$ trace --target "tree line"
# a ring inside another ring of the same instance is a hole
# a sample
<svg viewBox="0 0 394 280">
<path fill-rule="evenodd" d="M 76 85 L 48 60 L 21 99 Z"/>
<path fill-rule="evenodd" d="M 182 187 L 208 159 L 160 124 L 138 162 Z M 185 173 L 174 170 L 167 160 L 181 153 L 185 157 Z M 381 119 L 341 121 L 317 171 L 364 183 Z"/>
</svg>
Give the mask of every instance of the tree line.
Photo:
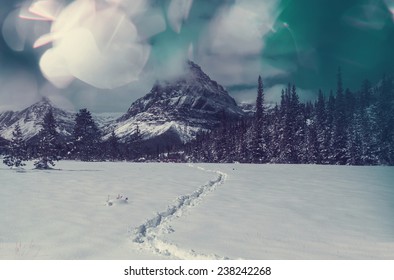
<svg viewBox="0 0 394 280">
<path fill-rule="evenodd" d="M 140 155 L 139 143 L 142 139 L 137 126 L 136 133 L 125 143 L 121 143 L 113 131 L 106 141 L 102 140 L 102 132 L 97 125 L 92 117 L 91 113 L 86 108 L 80 110 L 76 115 L 72 136 L 65 142 L 64 137 L 60 137 L 57 129 L 57 125 L 52 110 L 49 110 L 43 118 L 42 127 L 37 136 L 26 142 L 19 124 L 16 124 L 11 141 L 6 145 L 3 159 L 3 163 L 10 167 L 20 167 L 25 166 L 25 161 L 30 160 L 34 160 L 34 164 L 37 169 L 48 169 L 55 165 L 55 162 L 64 159 L 69 159 L 85 161 L 122 160 L 136 160 Z"/>
<path fill-rule="evenodd" d="M 274 163 L 297 164 L 365 165 L 394 165 L 394 83 L 392 77 L 385 76 L 377 86 L 372 86 L 368 80 L 363 81 L 361 88 L 355 93 L 343 87 L 342 76 L 340 68 L 337 75 L 337 86 L 335 94 L 332 90 L 327 98 L 320 89 L 317 101 L 304 103 L 300 102 L 296 87 L 290 84 L 282 90 L 280 103 L 268 108 L 264 103 L 264 91 L 262 79 L 258 78 L 256 109 L 254 115 L 235 122 L 229 122 L 224 118 L 220 127 L 212 132 L 201 133 L 196 140 L 185 145 L 184 149 L 186 158 L 191 161 L 210 162 Z"/>
<path fill-rule="evenodd" d="M 223 114 L 220 126 L 216 129 L 209 132 L 202 132 L 192 141 L 165 153 L 158 151 L 156 153 L 144 151 L 142 138 L 137 125 L 135 135 L 123 143 L 113 131 L 106 140 L 102 140 L 102 133 L 87 109 L 82 109 L 76 114 L 73 132 L 67 141 L 59 136 L 55 119 L 51 110 L 44 117 L 41 131 L 26 144 L 20 127 L 16 125 L 12 139 L 7 145 L 3 161 L 7 166 L 23 167 L 25 160 L 35 160 L 35 167 L 41 169 L 48 169 L 61 159 L 69 159 L 86 161 L 123 160 L 135 161 L 143 160 L 207 162 L 220 163 L 225 162 L 260 163 L 309 164 L 353 165 L 394 165 L 394 82 L 392 77 L 386 76 L 375 87 L 366 79 L 356 93 L 343 87 L 341 70 L 337 75 L 337 84 L 335 93 L 331 91 L 326 97 L 320 89 L 316 101 L 303 103 L 299 99 L 296 86 L 290 84 L 282 90 L 280 103 L 270 107 L 265 102 L 263 79 L 258 76 L 256 104 L 256 112 L 237 121 L 230 120 Z"/>
</svg>

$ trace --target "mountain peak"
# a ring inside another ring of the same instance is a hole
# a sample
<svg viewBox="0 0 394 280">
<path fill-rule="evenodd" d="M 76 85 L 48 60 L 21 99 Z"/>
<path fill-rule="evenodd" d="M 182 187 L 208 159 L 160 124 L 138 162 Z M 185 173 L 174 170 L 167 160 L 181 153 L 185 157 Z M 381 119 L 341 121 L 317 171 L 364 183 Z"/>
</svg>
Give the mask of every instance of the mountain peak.
<svg viewBox="0 0 394 280">
<path fill-rule="evenodd" d="M 227 91 L 222 86 L 212 79 L 204 72 L 200 66 L 191 60 L 187 60 L 184 65 L 182 74 L 172 78 L 168 79 L 161 80 L 157 80 L 150 93 L 157 91 L 158 89 L 167 91 L 171 90 L 175 87 L 180 87 L 182 86 L 188 88 L 188 92 L 191 93 L 196 94 L 204 92 L 209 92 L 213 94 L 217 94 L 228 95 Z M 202 92 L 201 89 L 205 89 Z"/>
<path fill-rule="evenodd" d="M 127 138 L 133 134 L 138 124 L 142 134 L 148 138 L 156 137 L 159 135 L 167 135 L 162 140 L 168 142 L 170 138 L 173 143 L 177 143 L 193 139 L 198 131 L 212 129 L 218 125 L 225 116 L 228 119 L 238 119 L 243 115 L 243 111 L 238 107 L 235 101 L 222 86 L 205 74 L 199 65 L 191 61 L 186 61 L 184 74 L 175 79 L 156 82 L 148 94 L 134 102 L 123 116 L 118 119 L 115 128 L 115 132 L 118 136 Z M 149 124 L 144 127 L 140 124 Z"/>
<path fill-rule="evenodd" d="M 13 131 L 17 123 L 20 126 L 25 140 L 32 140 L 38 133 L 41 130 L 44 117 L 51 109 L 52 111 L 58 126 L 59 133 L 67 138 L 71 134 L 73 127 L 74 114 L 65 111 L 55 106 L 48 97 L 42 97 L 40 100 L 28 107 L 20 111 L 14 112 L 11 114 L 7 114 L 0 115 L 0 135 L 7 139 L 11 139 Z"/>
<path fill-rule="evenodd" d="M 178 115 L 182 111 L 186 111 L 190 114 L 192 111 L 197 114 L 205 113 L 209 116 L 221 114 L 228 111 L 228 115 L 237 116 L 242 115 L 241 110 L 233 99 L 222 86 L 205 74 L 199 65 L 189 60 L 186 63 L 186 68 L 183 75 L 174 80 L 157 81 L 148 94 L 133 103 L 126 114 L 122 116 L 119 120 L 125 120 L 142 112 L 152 112 L 152 115 L 157 115 L 158 111 L 164 110 L 164 114 L 174 113 Z"/>
<path fill-rule="evenodd" d="M 220 85 L 215 81 L 213 80 L 204 72 L 200 66 L 192 61 L 188 60 L 187 63 L 188 69 L 188 73 L 184 74 L 186 75 L 186 80 L 190 80 L 192 79 L 195 81 L 202 83 L 209 84 L 213 86 L 212 91 L 215 93 L 226 93 L 227 95 L 227 91 Z"/>
<path fill-rule="evenodd" d="M 45 96 L 43 96 L 39 101 L 32 105 L 38 104 L 43 105 L 48 105 L 53 106 L 53 104 L 49 98 Z"/>
<path fill-rule="evenodd" d="M 191 60 L 187 60 L 186 64 L 187 66 L 190 70 L 194 70 L 199 72 L 203 72 L 200 66 L 192 61 Z"/>
</svg>

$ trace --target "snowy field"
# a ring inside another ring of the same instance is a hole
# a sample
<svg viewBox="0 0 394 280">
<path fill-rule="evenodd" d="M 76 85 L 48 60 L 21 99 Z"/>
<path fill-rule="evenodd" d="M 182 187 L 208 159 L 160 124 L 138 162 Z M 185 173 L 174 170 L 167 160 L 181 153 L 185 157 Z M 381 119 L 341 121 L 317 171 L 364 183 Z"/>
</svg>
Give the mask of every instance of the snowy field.
<svg viewBox="0 0 394 280">
<path fill-rule="evenodd" d="M 0 259 L 344 259 L 394 259 L 394 167 L 367 167 L 284 165 L 249 165 L 129 163 L 88 163 L 68 161 L 61 161 L 55 167 L 59 170 L 44 171 L 32 170 L 31 162 L 23 173 L 0 166 Z"/>
</svg>

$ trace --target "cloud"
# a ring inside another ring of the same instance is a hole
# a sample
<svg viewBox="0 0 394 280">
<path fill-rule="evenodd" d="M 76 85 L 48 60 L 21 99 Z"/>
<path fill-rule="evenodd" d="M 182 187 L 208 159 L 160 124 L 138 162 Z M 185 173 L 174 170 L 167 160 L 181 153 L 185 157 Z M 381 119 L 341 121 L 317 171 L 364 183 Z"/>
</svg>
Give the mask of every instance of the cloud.
<svg viewBox="0 0 394 280">
<path fill-rule="evenodd" d="M 384 0 L 385 3 L 391 12 L 394 13 L 394 0 Z"/>
<path fill-rule="evenodd" d="M 70 101 L 67 95 L 65 95 L 63 91 L 53 86 L 50 82 L 46 82 L 39 90 L 39 92 L 40 96 L 44 96 L 49 98 L 52 102 L 53 104 L 59 108 L 60 108 L 71 111 L 77 111 L 78 107 L 77 109 L 74 104 Z"/>
<path fill-rule="evenodd" d="M 210 24 L 208 31 L 205 37 L 200 40 L 197 51 L 198 62 L 214 77 L 218 77 L 218 81 L 228 86 L 237 84 L 241 82 L 251 83 L 255 81 L 256 77 L 263 72 L 265 77 L 280 75 L 285 73 L 271 65 L 266 65 L 264 60 L 261 57 L 261 53 L 264 47 L 264 38 L 272 29 L 278 15 L 278 9 L 279 1 L 275 0 L 260 1 L 256 0 L 250 1 L 237 1 L 232 5 L 227 5 L 220 10 Z"/>
<path fill-rule="evenodd" d="M 20 110 L 25 108 L 29 106 L 40 98 L 38 91 L 38 86 L 37 82 L 35 78 L 32 74 L 22 70 L 16 70 L 14 71 L 9 71 L 6 73 L 1 73 L 0 78 L 0 112 L 11 110 Z"/>
<path fill-rule="evenodd" d="M 171 0 L 168 10 L 167 14 L 169 23 L 171 27 L 175 32 L 180 33 L 182 26 L 183 22 L 187 19 L 191 8 L 193 3 L 193 0 Z"/>
<path fill-rule="evenodd" d="M 386 24 L 386 12 L 379 4 L 369 3 L 364 5 L 356 5 L 352 7 L 343 15 L 342 19 L 345 23 L 349 24 L 354 27 L 359 29 L 374 30 L 381 30 Z"/>
<path fill-rule="evenodd" d="M 64 96 L 73 104 L 75 104 L 74 109 L 77 110 L 81 108 L 87 108 L 95 112 L 118 112 L 125 113 L 134 100 L 143 96 L 149 92 L 154 82 L 150 77 L 143 77 L 139 82 L 131 83 L 115 89 L 101 89 L 87 86 L 83 83 L 79 81 L 75 81 L 66 89 L 60 90 L 63 96 Z"/>
</svg>

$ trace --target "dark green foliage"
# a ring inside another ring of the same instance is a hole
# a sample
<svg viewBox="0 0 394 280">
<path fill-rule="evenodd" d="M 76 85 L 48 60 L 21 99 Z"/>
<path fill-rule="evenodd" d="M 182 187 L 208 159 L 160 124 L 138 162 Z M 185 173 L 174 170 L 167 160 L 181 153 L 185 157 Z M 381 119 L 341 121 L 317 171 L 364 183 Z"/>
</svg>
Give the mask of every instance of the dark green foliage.
<svg viewBox="0 0 394 280">
<path fill-rule="evenodd" d="M 256 102 L 256 109 L 254 118 L 253 127 L 252 141 L 250 147 L 252 159 L 253 163 L 260 163 L 267 162 L 268 156 L 268 148 L 266 144 L 267 138 L 267 134 L 265 128 L 266 121 L 265 117 L 264 102 L 264 91 L 263 84 L 261 76 L 259 76 L 258 79 L 257 95 Z M 223 139 L 223 145 L 226 140 L 227 139 Z M 221 134 L 224 135 L 225 133 Z"/>
<path fill-rule="evenodd" d="M 43 121 L 42 128 L 38 135 L 37 159 L 34 164 L 37 169 L 49 169 L 51 164 L 53 167 L 55 164 L 54 162 L 60 159 L 60 147 L 58 139 L 58 134 L 56 130 L 56 122 L 51 109 L 44 117 Z"/>
<path fill-rule="evenodd" d="M 379 128 L 377 132 L 378 136 L 378 140 L 380 148 L 379 157 L 382 161 L 382 163 L 392 165 L 394 164 L 394 90 L 393 79 L 385 76 L 377 90 L 377 115 L 376 115 Z"/>
<path fill-rule="evenodd" d="M 339 69 L 337 79 L 337 89 L 335 97 L 332 91 L 327 99 L 320 90 L 316 102 L 304 104 L 300 103 L 295 86 L 288 85 L 282 92 L 280 104 L 270 109 L 257 110 L 254 116 L 235 123 L 223 123 L 222 127 L 210 133 L 205 133 L 199 136 L 196 141 L 187 145 L 186 151 L 191 161 L 217 162 L 239 162 L 262 163 L 267 162 L 296 164 L 300 163 L 319 164 L 362 165 L 394 165 L 394 89 L 393 78 L 385 76 L 377 88 L 372 88 L 367 80 L 363 82 L 361 88 L 358 92 L 353 92 L 348 89 L 344 90 L 341 71 Z M 262 84 L 259 78 L 257 105 L 260 106 L 260 88 Z"/>
<path fill-rule="evenodd" d="M 110 137 L 108 139 L 105 144 L 106 152 L 106 158 L 112 161 L 120 160 L 122 159 L 122 155 L 121 146 L 118 138 L 113 130 L 111 133 Z"/>
<path fill-rule="evenodd" d="M 75 124 L 73 134 L 73 146 L 71 152 L 74 158 L 84 161 L 90 161 L 102 159 L 103 155 L 100 150 L 101 144 L 101 133 L 98 127 L 92 117 L 90 112 L 86 109 L 81 109 L 77 114 L 75 120 Z"/>
<path fill-rule="evenodd" d="M 17 124 L 13 132 L 13 137 L 6 148 L 6 153 L 4 157 L 3 158 L 3 163 L 12 168 L 13 167 L 20 168 L 18 167 L 26 166 L 24 162 L 27 158 L 27 151 L 26 144 L 23 139 L 22 131 L 21 130 L 19 124 Z"/>
<path fill-rule="evenodd" d="M 135 131 L 131 137 L 126 143 L 126 151 L 125 151 L 128 160 L 139 160 L 142 156 L 143 153 L 142 148 L 142 137 L 139 126 L 137 125 L 135 129 Z"/>
<path fill-rule="evenodd" d="M 258 79 L 258 86 L 257 93 L 256 104 L 255 121 L 261 125 L 263 121 L 264 113 L 264 106 L 263 108 L 264 101 L 264 97 L 263 92 L 264 94 L 263 84 L 261 76 L 259 76 Z"/>
</svg>

